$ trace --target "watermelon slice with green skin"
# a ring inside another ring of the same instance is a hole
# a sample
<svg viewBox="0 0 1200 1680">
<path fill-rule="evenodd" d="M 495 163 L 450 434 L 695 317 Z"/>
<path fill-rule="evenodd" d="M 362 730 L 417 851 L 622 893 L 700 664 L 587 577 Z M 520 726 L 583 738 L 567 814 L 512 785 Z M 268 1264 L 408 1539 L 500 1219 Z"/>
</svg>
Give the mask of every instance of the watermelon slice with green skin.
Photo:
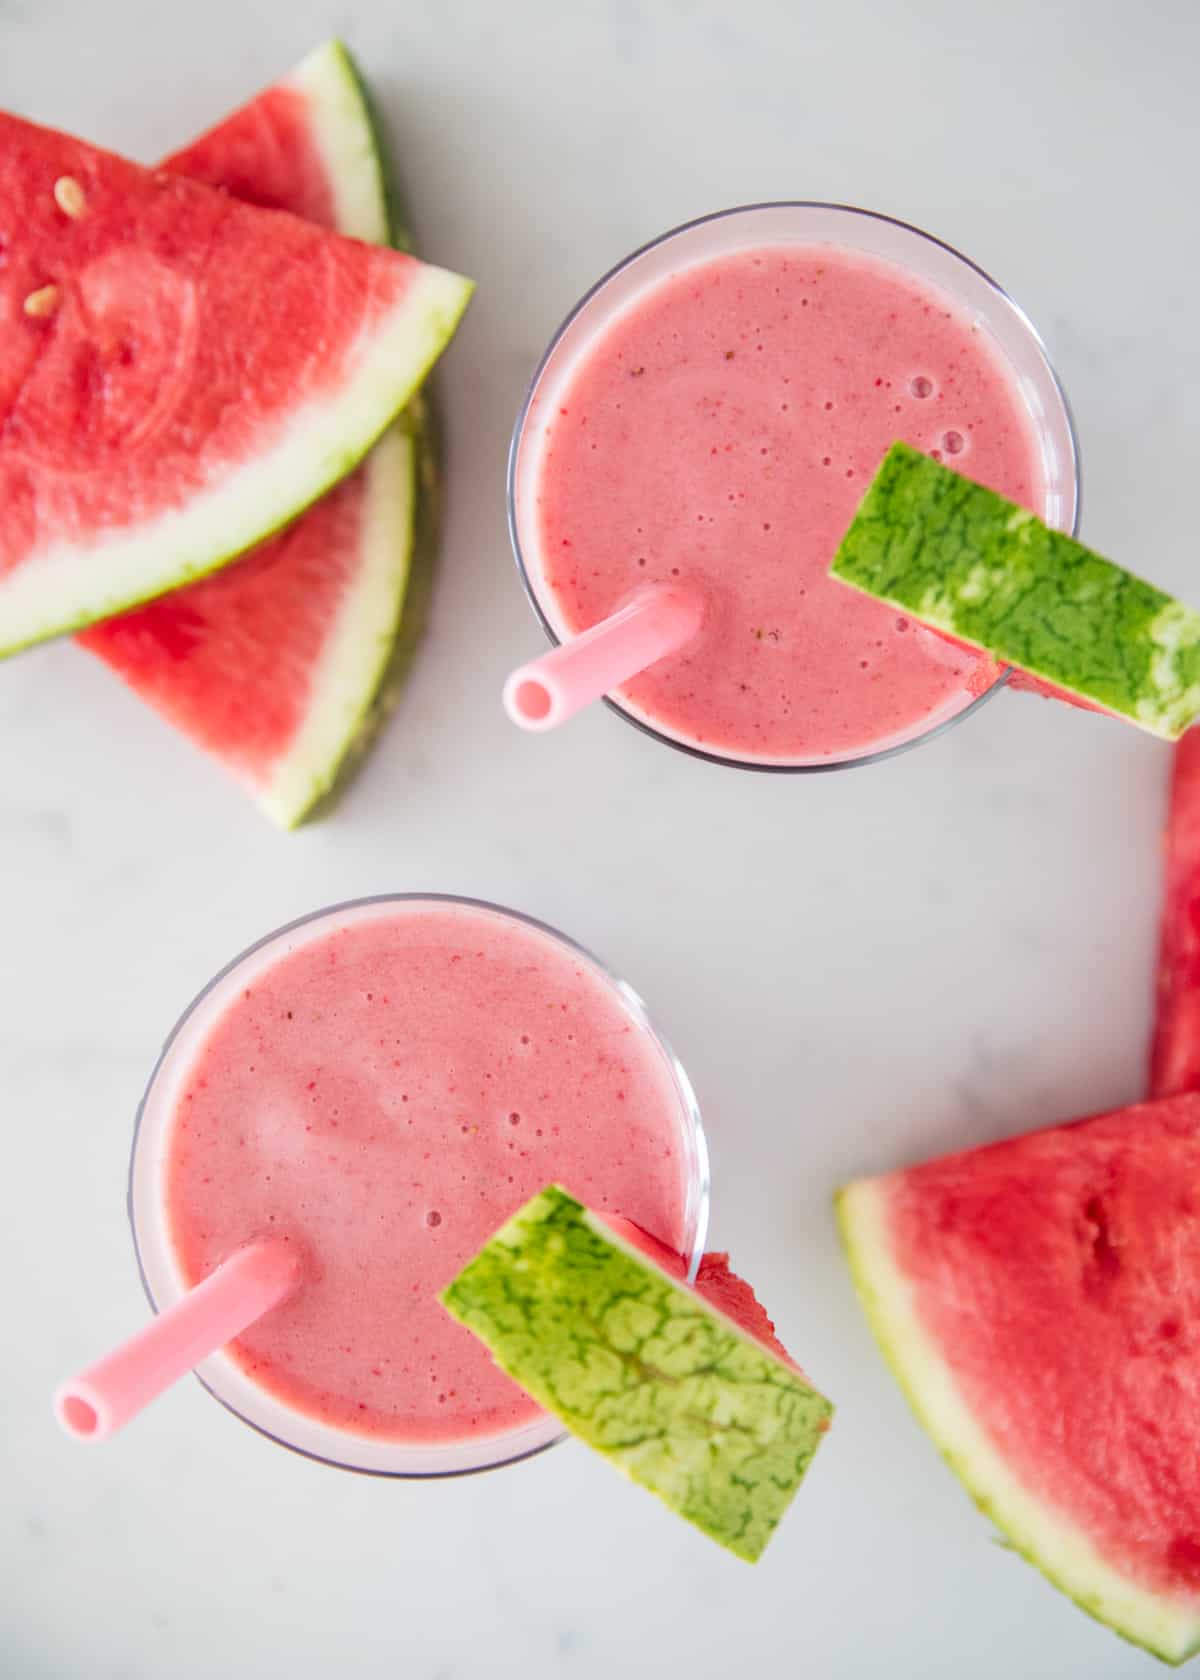
<svg viewBox="0 0 1200 1680">
<path fill-rule="evenodd" d="M 67 136 L 0 114 L 0 470 L 0 654 L 78 628 L 214 570 L 281 526 L 349 472 L 412 395 L 454 330 L 471 290 L 467 281 L 403 255 L 337 237 L 287 213 L 258 209 L 167 171 L 150 172 Z"/>
<path fill-rule="evenodd" d="M 1175 740 L 1200 714 L 1200 614 L 1038 520 L 1035 515 L 902 443 L 895 443 L 885 457 L 832 563 L 830 575 L 919 619 L 923 623 L 1164 738 Z"/>
<path fill-rule="evenodd" d="M 728 1253 L 713 1251 L 701 1255 L 692 1289 L 712 1306 L 736 1323 L 745 1332 L 795 1369 L 800 1369 L 778 1338 L 775 1324 L 749 1284 L 730 1268 Z M 638 1249 L 679 1282 L 687 1282 L 688 1265 L 686 1259 L 632 1222 L 606 1213 L 605 1222 L 617 1236 Z"/>
<path fill-rule="evenodd" d="M 756 1561 L 788 1506 L 829 1424 L 832 1408 L 786 1357 L 780 1358 L 652 1259 L 643 1241 L 631 1242 L 556 1186 L 529 1200 L 439 1297 L 453 1316 L 483 1340 L 498 1365 L 573 1433 L 680 1515 L 741 1558 Z"/>
<path fill-rule="evenodd" d="M 1189 1094 L 1046 1130 L 848 1186 L 838 1198 L 838 1218 L 856 1285 L 875 1335 L 920 1420 L 977 1503 L 1031 1562 L 1089 1613 L 1173 1664 L 1200 1650 L 1200 1096 Z"/>
<path fill-rule="evenodd" d="M 352 756 L 359 756 L 382 712 L 418 529 L 426 532 L 436 505 L 437 469 L 425 399 L 419 393 L 359 468 L 279 535 L 221 572 L 84 632 L 79 639 L 147 703 L 233 773 L 277 822 L 289 828 L 311 814 Z M 363 84 L 346 49 L 336 40 L 316 49 L 293 72 L 162 165 L 264 207 L 283 209 L 367 242 L 407 245 L 407 234 L 398 222 Z"/>
<path fill-rule="evenodd" d="M 1181 739 L 1174 753 L 1166 843 L 1166 882 L 1157 979 L 1157 1006 L 1151 1053 L 1150 1094 L 1156 1098 L 1200 1090 L 1200 730 L 1191 730 Z"/>
</svg>

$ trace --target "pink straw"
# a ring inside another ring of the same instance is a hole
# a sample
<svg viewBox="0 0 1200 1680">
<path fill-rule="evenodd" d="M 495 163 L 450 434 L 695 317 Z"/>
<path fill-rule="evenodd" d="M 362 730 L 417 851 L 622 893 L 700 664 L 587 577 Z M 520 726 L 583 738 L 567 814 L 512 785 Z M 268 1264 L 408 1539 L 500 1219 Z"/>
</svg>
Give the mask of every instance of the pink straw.
<svg viewBox="0 0 1200 1680">
<path fill-rule="evenodd" d="M 512 722 L 529 731 L 542 732 L 555 728 L 584 707 L 686 644 L 697 632 L 704 616 L 703 600 L 689 589 L 656 585 L 645 590 L 602 622 L 510 674 L 503 691 L 503 704 Z"/>
<path fill-rule="evenodd" d="M 284 1299 L 297 1282 L 300 1266 L 295 1250 L 278 1242 L 260 1242 L 237 1251 L 176 1303 L 94 1365 L 56 1391 L 53 1408 L 62 1427 L 76 1438 L 96 1441 L 111 1436 L 158 1395 L 211 1354 L 229 1342 Z"/>
</svg>

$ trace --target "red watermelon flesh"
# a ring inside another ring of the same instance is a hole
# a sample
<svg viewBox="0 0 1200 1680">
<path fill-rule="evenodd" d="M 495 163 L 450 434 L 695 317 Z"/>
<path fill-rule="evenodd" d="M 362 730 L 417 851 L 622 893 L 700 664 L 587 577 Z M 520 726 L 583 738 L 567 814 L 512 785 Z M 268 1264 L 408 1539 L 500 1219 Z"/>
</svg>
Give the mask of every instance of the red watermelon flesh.
<svg viewBox="0 0 1200 1680">
<path fill-rule="evenodd" d="M 1174 1662 L 1200 1646 L 1200 1096 L 1185 1095 L 1060 1126 L 852 1185 L 839 1197 L 839 1216 L 857 1286 L 877 1337 L 920 1418 L 976 1499 L 1031 1560 L 1094 1615 Z"/>
<path fill-rule="evenodd" d="M 297 791 L 298 809 L 275 809 L 273 776 L 308 716 L 312 680 L 338 609 L 358 574 L 364 504 L 361 468 L 325 496 L 288 529 L 228 568 L 79 634 L 80 644 L 103 660 L 141 698 L 238 777 L 286 827 L 298 820 L 329 784 L 318 769 Z M 339 739 L 335 755 L 340 758 L 348 742 Z"/>
<path fill-rule="evenodd" d="M 747 1282 L 731 1270 L 727 1252 L 709 1252 L 702 1256 L 694 1288 L 705 1300 L 735 1322 L 747 1333 L 796 1370 L 800 1368 L 778 1338 L 774 1322 Z"/>
<path fill-rule="evenodd" d="M 312 117 L 309 94 L 300 83 L 288 78 L 266 89 L 189 145 L 168 156 L 161 167 L 228 192 L 244 202 L 266 208 L 287 210 L 324 228 L 339 231 L 335 190 L 327 157 L 321 151 Z M 333 44 L 316 52 L 344 51 Z"/>
<path fill-rule="evenodd" d="M 1200 728 L 1186 732 L 1174 749 L 1168 824 L 1165 840 L 1166 880 L 1157 982 L 1157 1006 L 1151 1053 L 1150 1092 L 1156 1098 L 1200 1089 Z"/>
<path fill-rule="evenodd" d="M 417 385 L 452 330 L 470 289 L 463 282 L 405 256 L 336 237 L 295 216 L 251 207 L 166 171 L 150 172 L 70 137 L 0 114 L 0 236 L 6 249 L 0 273 L 0 652 L 70 629 L 214 569 L 291 517 L 349 470 Z"/>
<path fill-rule="evenodd" d="M 414 413 L 360 467 L 283 532 L 226 569 L 82 633 L 80 643 L 107 663 L 135 693 L 238 777 L 285 827 L 301 819 L 332 782 L 364 723 L 364 716 L 384 674 L 403 602 L 411 544 L 419 415 Z M 364 238 L 380 241 L 395 237 L 367 106 L 346 50 L 333 41 L 318 49 L 292 73 L 162 165 L 265 207 L 286 209 L 333 228 Z M 352 662 L 331 694 L 330 665 L 336 665 L 339 630 L 373 591 L 365 644 L 349 651 Z M 333 708 L 327 729 L 320 716 Z"/>
</svg>

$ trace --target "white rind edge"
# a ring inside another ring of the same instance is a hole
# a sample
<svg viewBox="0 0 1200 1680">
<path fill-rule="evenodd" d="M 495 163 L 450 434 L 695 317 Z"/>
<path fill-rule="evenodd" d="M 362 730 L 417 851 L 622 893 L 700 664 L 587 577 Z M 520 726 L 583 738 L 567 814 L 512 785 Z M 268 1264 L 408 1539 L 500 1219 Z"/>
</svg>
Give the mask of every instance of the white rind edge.
<svg viewBox="0 0 1200 1680">
<path fill-rule="evenodd" d="M 331 785 L 366 716 L 392 653 L 411 565 L 416 494 L 415 441 L 397 425 L 384 433 L 365 464 L 359 571 L 338 612 L 337 619 L 314 670 L 303 725 L 256 792 L 260 807 L 282 827 L 294 827 Z"/>
<path fill-rule="evenodd" d="M 471 283 L 448 271 L 422 265 L 402 297 L 360 341 L 356 369 L 336 397 L 323 397 L 306 404 L 271 447 L 179 507 L 81 549 L 63 545 L 31 556 L 5 582 L 0 601 L 0 654 L 82 627 L 207 574 L 279 529 L 356 464 L 411 396 L 451 336 L 470 296 Z M 63 600 L 74 603 L 68 618 L 61 618 Z"/>
<path fill-rule="evenodd" d="M 403 606 L 413 554 L 417 462 L 415 441 L 400 421 L 382 436 L 364 463 L 360 570 L 345 598 L 313 673 L 303 726 L 254 791 L 263 811 L 284 828 L 294 827 L 331 786 L 368 713 L 391 654 Z M 385 246 L 392 238 L 382 164 L 362 89 L 343 45 L 330 40 L 312 51 L 286 80 L 304 100 L 313 138 L 334 196 L 334 217 L 339 233 Z"/>
<path fill-rule="evenodd" d="M 314 141 L 333 192 L 335 225 L 338 232 L 374 245 L 392 244 L 383 167 L 363 92 L 344 46 L 334 39 L 315 48 L 284 81 L 306 101 Z"/>
<path fill-rule="evenodd" d="M 887 1179 L 855 1181 L 837 1198 L 838 1217 L 856 1289 L 873 1332 L 917 1418 L 981 1510 L 1009 1537 L 1020 1553 L 1089 1614 L 1170 1663 L 1178 1664 L 1200 1649 L 1200 1600 L 1172 1599 L 1139 1586 L 1103 1558 L 1083 1531 L 1034 1495 L 1011 1471 L 975 1418 L 935 1344 L 919 1320 L 911 1288 L 893 1260 L 887 1225 Z"/>
</svg>

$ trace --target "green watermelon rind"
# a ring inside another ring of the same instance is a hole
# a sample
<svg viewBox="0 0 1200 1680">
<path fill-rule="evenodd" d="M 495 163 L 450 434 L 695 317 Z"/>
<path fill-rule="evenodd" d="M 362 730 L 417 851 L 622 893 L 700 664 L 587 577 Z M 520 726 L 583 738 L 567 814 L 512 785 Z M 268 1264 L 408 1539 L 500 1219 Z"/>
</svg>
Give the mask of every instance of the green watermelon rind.
<svg viewBox="0 0 1200 1680">
<path fill-rule="evenodd" d="M 835 1196 L 837 1222 L 855 1288 L 873 1334 L 915 1416 L 977 1506 L 1006 1537 L 1014 1549 L 1087 1613 L 1127 1640 L 1176 1666 L 1200 1650 L 1200 1605 L 1176 1601 L 1136 1584 L 1105 1560 L 1082 1530 L 1039 1500 L 1014 1476 L 961 1395 L 950 1367 L 922 1325 L 908 1280 L 895 1262 L 887 1233 L 887 1178 L 855 1181 Z"/>
<path fill-rule="evenodd" d="M 1039 520 L 1035 515 L 901 442 L 888 451 L 831 565 L 831 575 L 945 633 L 1126 719 L 1162 738 L 1174 740 L 1200 715 L 1200 614 Z"/>
<path fill-rule="evenodd" d="M 391 148 L 385 143 L 386 127 L 378 102 L 349 49 L 340 40 L 334 39 L 314 51 L 298 68 L 298 73 L 304 73 L 307 66 L 320 63 L 325 55 L 337 59 L 340 74 L 353 85 L 353 93 L 345 91 L 345 106 L 357 105 L 372 141 L 372 149 L 376 172 L 375 193 L 382 206 L 383 224 L 387 231 L 384 237 L 376 242 L 389 242 L 396 248 L 410 254 L 415 252 L 409 216 L 392 161 Z"/>
<path fill-rule="evenodd" d="M 339 232 L 368 243 L 409 250 L 407 239 L 398 236 L 387 165 L 381 143 L 381 133 L 363 78 L 348 48 L 335 37 L 312 50 L 283 81 L 305 99 L 313 139 L 326 166 L 326 175 L 334 197 L 334 225 Z"/>
<path fill-rule="evenodd" d="M 436 396 L 431 379 L 413 396 L 388 438 L 398 434 L 410 440 L 413 503 L 409 510 L 396 509 L 397 541 L 403 543 L 403 568 L 390 621 L 390 640 L 380 635 L 375 659 L 363 662 L 359 708 L 347 725 L 341 752 L 331 759 L 309 758 L 302 753 L 288 755 L 284 771 L 296 790 L 280 800 L 269 789 L 259 802 L 286 828 L 326 816 L 336 805 L 361 766 L 375 738 L 397 700 L 410 669 L 427 620 L 440 541 L 441 513 L 441 445 Z M 378 107 L 348 48 L 334 39 L 319 47 L 296 69 L 306 89 L 331 86 L 345 121 L 363 125 L 372 140 L 375 207 L 381 210 L 389 241 L 396 249 L 411 253 L 414 247 L 403 199 L 398 187 Z M 378 622 L 389 622 L 388 609 L 380 602 Z M 364 467 L 371 473 L 379 445 Z M 407 534 L 400 538 L 400 527 L 407 518 Z"/>
<path fill-rule="evenodd" d="M 371 555 L 340 606 L 339 623 L 315 671 L 304 725 L 257 793 L 259 806 L 283 828 L 292 828 L 330 809 L 363 759 L 400 688 L 400 646 L 410 652 L 418 625 L 420 602 L 409 600 L 413 568 L 435 549 L 438 463 L 423 391 L 418 391 L 366 459 L 362 539 Z M 305 100 L 314 139 L 333 190 L 339 232 L 406 251 L 412 245 L 399 213 L 377 115 L 360 72 L 344 43 L 332 39 L 310 53 L 286 80 Z"/>
<path fill-rule="evenodd" d="M 380 317 L 355 373 L 338 393 L 306 404 L 267 451 L 182 507 L 92 544 L 83 552 L 62 544 L 39 553 L 7 580 L 0 610 L 0 658 L 125 611 L 219 569 L 288 524 L 359 463 L 418 388 L 453 334 L 474 288 L 469 280 L 427 265 L 419 271 L 402 299 Z M 158 557 L 167 548 L 180 559 L 167 573 Z M 63 599 L 76 603 L 64 614 Z"/>
<path fill-rule="evenodd" d="M 496 1363 L 577 1437 L 676 1513 L 745 1561 L 756 1562 L 794 1495 L 828 1426 L 833 1407 L 801 1375 L 692 1290 L 684 1287 L 556 1185 L 528 1201 L 438 1297 L 451 1314 L 484 1341 Z"/>
<path fill-rule="evenodd" d="M 279 810 L 271 813 L 288 828 L 323 818 L 335 807 L 361 767 L 377 735 L 397 701 L 410 672 L 428 620 L 440 539 L 440 481 L 434 401 L 427 387 L 421 392 L 419 416 L 411 403 L 398 425 L 411 425 L 415 473 L 411 539 L 408 550 L 405 585 L 383 664 L 373 674 L 373 684 L 363 703 L 336 765 L 315 768 L 309 783 L 309 796 L 297 801 L 289 822 Z"/>
<path fill-rule="evenodd" d="M 347 775 L 347 758 L 366 753 L 371 735 L 383 716 L 376 705 L 403 619 L 412 555 L 416 489 L 414 439 L 393 425 L 377 442 L 363 470 L 369 475 L 364 491 L 359 539 L 362 570 L 339 604 L 336 625 L 314 672 L 304 719 L 294 740 L 255 791 L 259 807 L 281 827 L 291 830 L 312 817 L 317 806 Z"/>
</svg>

